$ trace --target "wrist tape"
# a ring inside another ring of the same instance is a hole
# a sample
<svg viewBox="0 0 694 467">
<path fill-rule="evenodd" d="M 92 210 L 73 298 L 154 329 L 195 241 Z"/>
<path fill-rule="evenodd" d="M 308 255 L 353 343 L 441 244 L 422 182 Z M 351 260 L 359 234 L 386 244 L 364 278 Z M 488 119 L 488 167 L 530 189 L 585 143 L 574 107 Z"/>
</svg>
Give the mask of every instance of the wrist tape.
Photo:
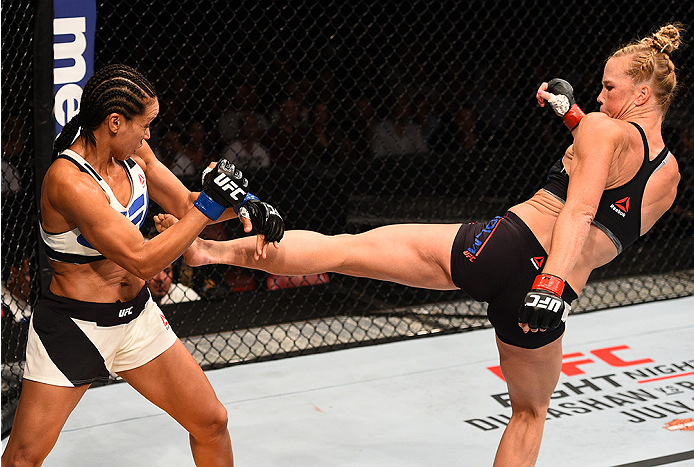
<svg viewBox="0 0 694 467">
<path fill-rule="evenodd" d="M 250 193 L 247 193 L 242 201 L 233 208 L 236 214 L 238 215 L 239 213 L 240 208 L 249 200 L 253 199 L 256 200 L 260 200 L 256 196 Z"/>
<path fill-rule="evenodd" d="M 577 127 L 581 120 L 586 114 L 579 108 L 577 104 L 573 104 L 563 117 L 563 121 L 567 128 L 572 131 Z"/>
<path fill-rule="evenodd" d="M 542 273 L 537 276 L 534 281 L 532 287 L 533 290 L 538 289 L 548 291 L 552 293 L 558 297 L 562 297 L 563 288 L 564 290 L 565 281 L 559 277 L 549 274 Z"/>
<path fill-rule="evenodd" d="M 219 218 L 225 210 L 225 207 L 215 201 L 211 198 L 203 190 L 194 203 L 194 206 L 198 208 L 205 215 L 212 220 L 218 220 Z"/>
</svg>

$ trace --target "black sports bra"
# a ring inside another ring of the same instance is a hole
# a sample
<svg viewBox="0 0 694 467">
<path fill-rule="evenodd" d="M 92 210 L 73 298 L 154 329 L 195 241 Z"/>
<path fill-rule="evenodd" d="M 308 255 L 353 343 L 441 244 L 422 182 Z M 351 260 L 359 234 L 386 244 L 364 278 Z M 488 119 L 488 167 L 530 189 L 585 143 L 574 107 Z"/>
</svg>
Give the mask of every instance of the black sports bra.
<svg viewBox="0 0 694 467">
<path fill-rule="evenodd" d="M 641 227 L 641 206 L 646 184 L 652 174 L 666 162 L 671 152 L 665 147 L 653 161 L 649 161 L 649 149 L 645 133 L 639 125 L 633 122 L 628 122 L 636 127 L 641 135 L 644 146 L 644 159 L 640 168 L 633 178 L 623 185 L 603 192 L 595 217 L 592 223 L 606 234 L 612 241 L 620 253 L 639 238 Z M 563 164 L 563 159 L 559 159 L 550 169 L 544 189 L 561 201 L 565 203 L 569 182 L 569 177 Z"/>
</svg>

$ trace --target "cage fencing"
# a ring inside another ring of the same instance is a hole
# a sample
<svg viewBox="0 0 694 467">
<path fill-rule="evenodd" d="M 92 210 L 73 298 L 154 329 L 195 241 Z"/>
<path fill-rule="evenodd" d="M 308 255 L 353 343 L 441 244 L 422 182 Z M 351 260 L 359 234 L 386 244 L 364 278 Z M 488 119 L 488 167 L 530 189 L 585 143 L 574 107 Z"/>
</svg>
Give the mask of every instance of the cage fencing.
<svg viewBox="0 0 694 467">
<path fill-rule="evenodd" d="M 268 2 L 98 0 L 95 68 L 120 61 L 138 69 L 154 83 L 160 96 L 160 115 L 154 123 L 150 144 L 159 158 L 192 190 L 200 189 L 199 174 L 208 163 L 226 157 L 242 167 L 254 193 L 280 208 L 289 229 L 309 229 L 328 234 L 361 232 L 385 224 L 405 222 L 453 223 L 489 220 L 540 187 L 548 169 L 570 143 L 570 136 L 551 111 L 536 106 L 534 94 L 540 82 L 559 76 L 573 83 L 577 101 L 585 111 L 595 111 L 604 61 L 615 48 L 672 20 L 694 29 L 694 6 L 687 2 L 653 1 L 597 4 L 571 1 L 555 4 L 481 2 L 296 2 L 285 6 Z M 431 291 L 332 274 L 287 278 L 229 266 L 189 267 L 180 259 L 153 283 L 173 282 L 179 296 L 161 305 L 171 324 L 201 365 L 206 368 L 487 327 L 485 308 L 460 292 Z M 19 394 L 29 314 L 42 288 L 49 286 L 37 242 L 37 193 L 50 153 L 36 147 L 35 108 L 46 103 L 34 89 L 36 79 L 53 71 L 37 67 L 34 16 L 41 1 L 10 0 L 3 2 L 2 87 L 2 374 L 3 420 Z M 674 206 L 651 231 L 609 265 L 594 272 L 575 312 L 694 294 L 694 151 L 692 46 L 673 53 L 681 88 L 663 126 L 667 143 L 679 161 L 682 179 Z M 236 221 L 208 227 L 202 237 L 227 240 L 244 234 Z M 146 223 L 142 234 L 155 235 L 152 222 Z M 159 208 L 152 204 L 150 218 Z"/>
</svg>

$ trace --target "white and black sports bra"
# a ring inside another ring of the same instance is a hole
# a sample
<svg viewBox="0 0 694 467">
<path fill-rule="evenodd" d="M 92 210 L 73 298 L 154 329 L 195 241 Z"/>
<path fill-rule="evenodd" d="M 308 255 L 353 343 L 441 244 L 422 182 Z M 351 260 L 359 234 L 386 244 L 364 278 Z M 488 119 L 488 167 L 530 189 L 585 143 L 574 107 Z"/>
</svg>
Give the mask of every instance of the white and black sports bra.
<svg viewBox="0 0 694 467">
<path fill-rule="evenodd" d="M 145 221 L 149 203 L 149 199 L 145 175 L 141 167 L 131 158 L 120 162 L 128 175 L 131 187 L 131 198 L 125 207 L 119 202 L 109 186 L 90 164 L 83 159 L 80 155 L 70 150 L 66 150 L 57 157 L 66 159 L 78 166 L 82 172 L 90 174 L 97 182 L 109 198 L 111 207 L 129 219 L 139 229 Z M 39 227 L 42 240 L 45 246 L 48 257 L 53 261 L 76 264 L 84 264 L 105 259 L 101 253 L 92 247 L 82 235 L 78 228 L 69 231 L 58 233 L 47 232 L 43 229 L 42 222 L 39 220 Z"/>
</svg>

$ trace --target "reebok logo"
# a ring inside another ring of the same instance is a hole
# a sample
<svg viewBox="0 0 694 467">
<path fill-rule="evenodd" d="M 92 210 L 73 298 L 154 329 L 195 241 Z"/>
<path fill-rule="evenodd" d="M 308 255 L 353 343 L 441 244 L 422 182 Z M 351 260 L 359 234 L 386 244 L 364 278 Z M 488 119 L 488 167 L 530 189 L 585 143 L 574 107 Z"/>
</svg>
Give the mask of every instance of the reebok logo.
<svg viewBox="0 0 694 467">
<path fill-rule="evenodd" d="M 119 310 L 119 315 L 118 313 L 119 318 L 122 318 L 128 315 L 131 315 L 132 313 L 133 306 L 132 306 Z"/>
<path fill-rule="evenodd" d="M 532 258 L 531 257 L 531 262 L 536 269 L 536 270 L 540 270 L 542 267 L 544 263 L 545 259 L 545 257 L 541 256 L 537 256 Z"/>
<path fill-rule="evenodd" d="M 617 201 L 610 205 L 610 208 L 618 214 L 623 217 L 625 217 L 629 210 L 630 201 L 630 197 L 626 197 Z"/>
<path fill-rule="evenodd" d="M 247 193 L 237 185 L 231 178 L 224 174 L 220 172 L 216 177 L 213 182 L 220 187 L 224 191 L 230 191 L 230 195 L 234 200 L 238 201 L 244 198 Z"/>
</svg>

